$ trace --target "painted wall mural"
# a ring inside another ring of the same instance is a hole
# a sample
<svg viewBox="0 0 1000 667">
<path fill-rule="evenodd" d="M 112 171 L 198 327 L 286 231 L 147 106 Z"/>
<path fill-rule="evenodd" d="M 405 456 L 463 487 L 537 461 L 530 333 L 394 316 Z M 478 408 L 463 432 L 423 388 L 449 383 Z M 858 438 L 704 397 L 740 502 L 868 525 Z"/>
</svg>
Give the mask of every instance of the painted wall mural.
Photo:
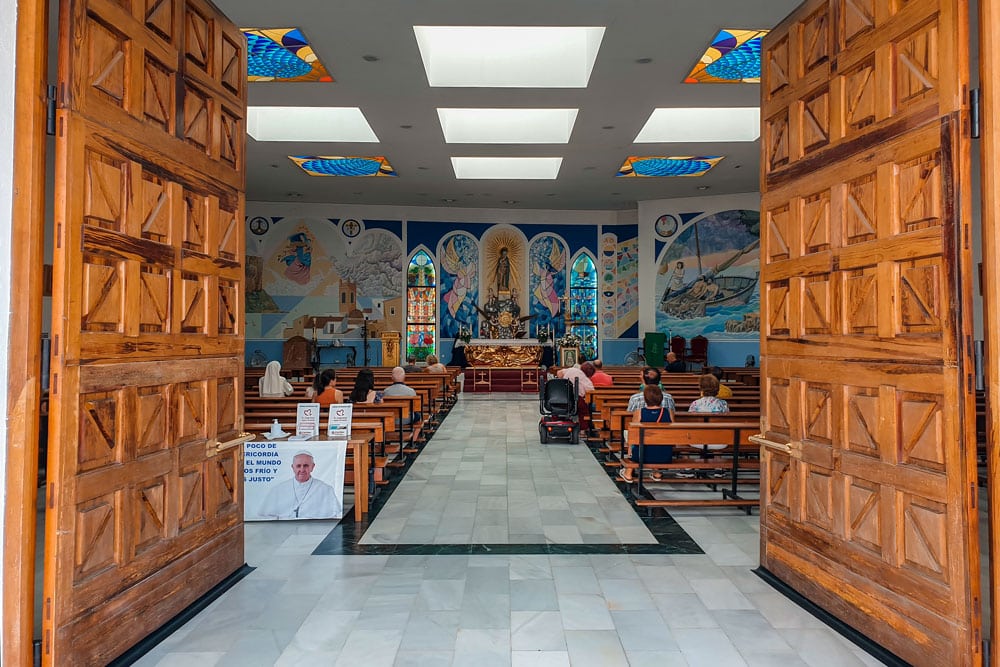
<svg viewBox="0 0 1000 667">
<path fill-rule="evenodd" d="M 601 331 L 606 338 L 618 338 L 631 332 L 628 331 L 637 325 L 639 314 L 639 275 L 638 271 L 639 257 L 637 227 L 633 226 L 629 228 L 603 234 L 601 240 L 600 265 L 601 279 Z"/>
<path fill-rule="evenodd" d="M 389 224 L 384 228 L 367 228 L 355 219 L 347 230 L 338 219 L 262 217 L 248 218 L 248 261 L 247 338 L 287 339 L 293 336 L 315 337 L 322 345 L 341 338 L 360 338 L 364 326 L 373 339 L 383 330 L 401 331 L 403 322 L 402 297 L 403 250 L 401 240 L 402 223 Z"/>
<path fill-rule="evenodd" d="M 444 237 L 438 246 L 437 255 L 440 259 L 441 273 L 440 288 L 441 336 L 448 338 L 456 337 L 461 327 L 473 333 L 478 319 L 475 307 L 479 300 L 479 246 L 477 241 L 467 233 L 458 232 Z"/>
<path fill-rule="evenodd" d="M 345 363 L 349 357 L 334 348 L 354 348 L 356 363 L 362 363 L 362 330 L 366 327 L 374 350 L 381 331 L 401 331 L 406 351 L 421 357 L 432 352 L 447 359 L 450 345 L 463 328 L 479 339 L 499 335 L 536 337 L 538 329 L 549 327 L 556 338 L 566 333 L 567 295 L 575 306 L 570 309 L 571 330 L 585 340 L 581 351 L 589 357 L 601 353 L 601 341 L 638 336 L 638 224 L 605 226 L 603 244 L 596 225 L 564 225 L 410 222 L 322 216 L 261 216 L 250 205 L 247 220 L 247 360 L 258 349 L 265 350 L 260 359 L 281 357 L 281 343 L 294 336 L 315 337 L 320 346 L 323 366 Z M 412 263 L 422 251 L 422 265 Z M 413 268 L 421 272 L 410 280 Z"/>
<path fill-rule="evenodd" d="M 759 335 L 759 212 L 751 210 L 728 210 L 715 213 L 674 216 L 667 242 L 659 255 L 655 295 L 657 330 L 672 335 L 680 335 L 689 338 L 701 334 L 711 339 L 756 339 Z"/>
<path fill-rule="evenodd" d="M 565 320 L 563 312 L 563 298 L 567 293 L 566 273 L 568 253 L 564 240 L 554 235 L 549 234 L 538 237 L 531 242 L 529 262 L 531 272 L 529 286 L 531 291 L 529 315 L 533 316 L 528 329 L 534 334 L 539 328 L 546 329 L 550 327 L 558 337 L 565 333 Z"/>
</svg>

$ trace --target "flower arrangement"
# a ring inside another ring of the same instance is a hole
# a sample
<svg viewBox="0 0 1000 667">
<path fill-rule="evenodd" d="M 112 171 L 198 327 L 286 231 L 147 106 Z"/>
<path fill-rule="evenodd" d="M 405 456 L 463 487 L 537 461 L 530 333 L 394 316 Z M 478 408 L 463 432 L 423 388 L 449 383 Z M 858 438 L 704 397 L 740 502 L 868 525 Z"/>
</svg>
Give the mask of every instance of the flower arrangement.
<svg viewBox="0 0 1000 667">
<path fill-rule="evenodd" d="M 462 341 L 467 344 L 471 341 L 471 331 L 465 327 L 461 327 L 458 332 L 456 338 Z"/>
<path fill-rule="evenodd" d="M 539 343 L 543 344 L 547 342 L 549 337 L 548 336 L 548 332 L 544 329 L 537 329 L 536 337 Z"/>
<path fill-rule="evenodd" d="M 560 348 L 569 347 L 579 347 L 583 340 L 576 334 L 568 331 L 566 334 L 556 340 L 556 341 Z"/>
</svg>

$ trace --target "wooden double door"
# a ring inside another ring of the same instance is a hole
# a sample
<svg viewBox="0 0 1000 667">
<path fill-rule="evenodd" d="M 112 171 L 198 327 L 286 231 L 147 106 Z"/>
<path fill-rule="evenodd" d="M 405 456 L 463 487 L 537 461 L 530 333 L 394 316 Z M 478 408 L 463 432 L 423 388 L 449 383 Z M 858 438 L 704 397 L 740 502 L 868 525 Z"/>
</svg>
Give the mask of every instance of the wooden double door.
<svg viewBox="0 0 1000 667">
<path fill-rule="evenodd" d="M 809 0 L 765 38 L 762 77 L 762 438 L 761 565 L 830 612 L 910 662 L 923 665 L 967 665 L 981 662 L 972 324 L 968 7 L 965 0 Z"/>
<path fill-rule="evenodd" d="M 57 128 L 50 437 L 47 498 L 43 657 L 49 665 L 92 665 L 108 663 L 243 565 L 242 428 L 244 193 L 246 45 L 241 33 L 207 0 L 61 0 Z"/>
</svg>

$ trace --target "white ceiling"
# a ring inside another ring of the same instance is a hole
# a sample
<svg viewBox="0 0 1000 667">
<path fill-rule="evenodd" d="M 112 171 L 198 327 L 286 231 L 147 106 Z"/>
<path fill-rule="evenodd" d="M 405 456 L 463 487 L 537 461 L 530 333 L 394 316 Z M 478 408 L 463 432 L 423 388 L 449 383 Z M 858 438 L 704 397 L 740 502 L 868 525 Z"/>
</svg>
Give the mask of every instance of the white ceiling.
<svg viewBox="0 0 1000 667">
<path fill-rule="evenodd" d="M 606 210 L 631 209 L 640 200 L 757 191 L 759 142 L 700 144 L 633 144 L 637 134 L 656 107 L 747 107 L 759 104 L 757 84 L 680 84 L 720 28 L 772 28 L 800 3 L 796 0 L 498 0 L 490 3 L 474 0 L 215 0 L 215 4 L 241 27 L 301 29 L 336 82 L 332 83 L 250 83 L 249 105 L 360 107 L 381 143 L 258 142 L 248 137 L 247 198 L 258 201 L 299 201 L 389 205 Z M 430 88 L 413 31 L 413 25 L 603 26 L 607 28 L 587 89 Z M 502 145 L 445 143 L 436 109 L 441 108 L 580 108 L 569 144 Z M 450 163 L 453 156 L 564 157 L 557 180 L 457 180 Z M 702 178 L 614 178 L 614 174 L 628 155 L 726 155 L 726 159 Z M 399 178 L 310 177 L 289 161 L 287 155 L 386 155 Z M 362 56 L 378 56 L 377 62 L 367 62 Z M 648 65 L 635 62 L 650 57 Z"/>
</svg>

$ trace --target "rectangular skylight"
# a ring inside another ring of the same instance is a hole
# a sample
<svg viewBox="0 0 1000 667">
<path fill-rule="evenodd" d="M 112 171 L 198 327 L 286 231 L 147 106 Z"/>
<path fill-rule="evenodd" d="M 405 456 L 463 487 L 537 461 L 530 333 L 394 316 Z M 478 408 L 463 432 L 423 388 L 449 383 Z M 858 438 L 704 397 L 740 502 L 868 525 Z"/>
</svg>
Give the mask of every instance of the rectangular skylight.
<svg viewBox="0 0 1000 667">
<path fill-rule="evenodd" d="M 430 87 L 586 88 L 605 32 L 605 27 L 567 27 L 413 26 Z"/>
<path fill-rule="evenodd" d="M 634 143 L 723 142 L 732 142 L 755 141 L 760 135 L 760 109 L 755 107 L 745 108 L 659 108 L 655 109 L 636 138 Z"/>
<path fill-rule="evenodd" d="M 258 141 L 340 142 L 377 143 L 379 140 L 360 109 L 356 107 L 293 107 L 267 106 L 265 107 L 248 107 L 247 124 L 247 133 Z"/>
<path fill-rule="evenodd" d="M 518 144 L 557 143 L 565 144 L 569 141 L 579 109 L 497 109 L 437 108 L 446 143 Z"/>
<path fill-rule="evenodd" d="M 557 179 L 563 157 L 451 157 L 456 179 L 550 179 Z"/>
</svg>

